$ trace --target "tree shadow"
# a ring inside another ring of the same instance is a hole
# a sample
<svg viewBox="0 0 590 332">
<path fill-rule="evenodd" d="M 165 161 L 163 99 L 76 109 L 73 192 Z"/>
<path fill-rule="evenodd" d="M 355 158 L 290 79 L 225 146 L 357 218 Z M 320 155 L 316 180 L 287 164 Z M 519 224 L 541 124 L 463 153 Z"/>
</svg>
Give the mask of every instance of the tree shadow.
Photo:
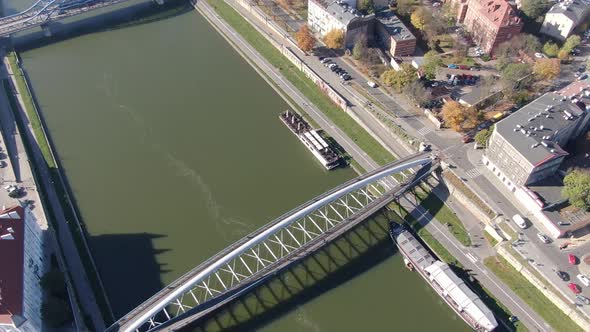
<svg viewBox="0 0 590 332">
<path fill-rule="evenodd" d="M 19 33 L 15 34 L 11 40 L 14 47 L 19 51 L 26 51 L 42 47 L 51 44 L 75 38 L 84 35 L 101 32 L 127 28 L 151 23 L 176 17 L 185 14 L 194 10 L 189 1 L 185 0 L 167 0 L 163 5 L 159 5 L 151 1 L 147 1 L 122 8 L 115 9 L 108 12 L 68 22 L 59 21 L 50 23 L 49 28 L 52 35 L 47 38 L 41 28 L 35 28 L 27 32 Z M 91 14 L 82 15 L 80 16 L 86 16 Z"/>
<path fill-rule="evenodd" d="M 96 265 L 113 311 L 115 317 L 121 317 L 156 293 L 164 287 L 160 275 L 171 271 L 163 268 L 164 264 L 158 263 L 156 257 L 170 249 L 155 249 L 154 241 L 165 236 L 147 233 L 137 233 L 135 234 L 110 234 L 91 236 L 88 239 Z"/>
<path fill-rule="evenodd" d="M 182 329 L 184 331 L 247 331 L 256 330 L 264 327 L 283 315 L 335 288 L 346 283 L 382 263 L 394 254 L 396 250 L 389 237 L 388 219 L 381 210 L 367 220 L 336 239 L 309 256 L 279 272 L 273 277 L 250 292 L 229 303 L 225 307 Z"/>
</svg>

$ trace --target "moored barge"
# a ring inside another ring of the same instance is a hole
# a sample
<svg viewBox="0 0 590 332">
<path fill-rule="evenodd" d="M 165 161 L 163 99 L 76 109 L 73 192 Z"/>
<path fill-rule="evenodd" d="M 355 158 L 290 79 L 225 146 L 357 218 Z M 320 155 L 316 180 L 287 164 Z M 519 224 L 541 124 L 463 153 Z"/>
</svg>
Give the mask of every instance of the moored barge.
<svg viewBox="0 0 590 332">
<path fill-rule="evenodd" d="M 404 262 L 407 267 L 418 272 L 443 300 L 474 330 L 480 332 L 486 332 L 493 331 L 498 325 L 498 324 L 492 312 L 472 290 L 468 286 L 465 282 L 454 273 L 448 265 L 437 259 L 417 240 L 415 236 L 402 225 L 395 222 L 390 222 L 390 236 L 404 258 Z"/>
<path fill-rule="evenodd" d="M 319 134 L 316 130 L 312 129 L 310 125 L 297 113 L 290 111 L 285 111 L 280 114 L 280 119 L 298 138 L 318 160 L 326 169 L 330 170 L 336 167 L 340 164 L 340 157 Z"/>
</svg>

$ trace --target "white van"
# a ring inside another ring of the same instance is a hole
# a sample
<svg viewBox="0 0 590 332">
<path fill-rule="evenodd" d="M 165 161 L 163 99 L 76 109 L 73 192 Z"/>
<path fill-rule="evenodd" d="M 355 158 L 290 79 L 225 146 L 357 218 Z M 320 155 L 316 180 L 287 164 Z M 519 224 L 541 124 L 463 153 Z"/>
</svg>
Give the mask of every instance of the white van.
<svg viewBox="0 0 590 332">
<path fill-rule="evenodd" d="M 527 228 L 527 224 L 525 220 L 518 214 L 517 214 L 513 216 L 512 219 L 517 226 L 523 229 L 525 229 Z"/>
</svg>

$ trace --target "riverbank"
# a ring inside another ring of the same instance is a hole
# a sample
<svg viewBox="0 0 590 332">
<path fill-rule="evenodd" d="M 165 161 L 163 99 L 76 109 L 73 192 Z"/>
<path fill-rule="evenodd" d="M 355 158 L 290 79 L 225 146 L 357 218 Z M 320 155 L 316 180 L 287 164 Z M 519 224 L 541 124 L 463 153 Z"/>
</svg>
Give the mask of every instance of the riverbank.
<svg viewBox="0 0 590 332">
<path fill-rule="evenodd" d="M 75 286 L 74 295 L 83 311 L 85 324 L 92 329 L 101 330 L 114 319 L 93 259 L 86 241 L 82 226 L 76 212 L 60 170 L 41 118 L 30 90 L 24 73 L 21 69 L 16 52 L 10 52 L 3 61 L 12 82 L 12 86 L 4 84 L 16 122 L 22 134 L 23 142 L 39 187 L 42 194 L 43 205 L 48 211 L 50 223 L 55 232 L 67 266 L 67 273 Z"/>
</svg>

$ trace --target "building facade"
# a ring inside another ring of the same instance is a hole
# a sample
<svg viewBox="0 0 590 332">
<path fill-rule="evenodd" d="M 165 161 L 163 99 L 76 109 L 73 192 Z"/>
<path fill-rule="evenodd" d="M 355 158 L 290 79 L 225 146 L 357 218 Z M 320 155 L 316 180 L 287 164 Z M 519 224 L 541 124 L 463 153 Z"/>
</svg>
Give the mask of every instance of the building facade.
<svg viewBox="0 0 590 332">
<path fill-rule="evenodd" d="M 487 53 L 492 53 L 497 46 L 503 42 L 507 41 L 516 35 L 520 33 L 523 25 L 522 21 L 517 15 L 517 13 L 513 5 L 504 0 L 468 0 L 468 2 L 457 0 L 455 2 L 458 7 L 458 22 L 463 23 L 467 31 L 471 34 L 473 41 L 477 44 Z"/>
<path fill-rule="evenodd" d="M 323 37 L 331 30 L 341 30 L 344 34 L 344 47 L 349 49 L 353 48 L 356 41 L 363 39 L 369 42 L 376 37 L 381 44 L 391 53 L 391 56 L 405 56 L 414 54 L 416 43 L 416 39 L 406 26 L 394 15 L 392 11 L 381 11 L 377 16 L 373 14 L 369 15 L 361 15 L 356 9 L 356 1 L 334 1 L 308 0 L 308 25 L 310 29 Z"/>
<path fill-rule="evenodd" d="M 559 40 L 564 40 L 571 35 L 575 28 L 584 21 L 590 12 L 590 1 L 586 0 L 569 0 L 555 3 L 546 14 L 540 32 Z"/>
<path fill-rule="evenodd" d="M 29 209 L 18 206 L 0 211 L 0 254 L 4 257 L 0 271 L 0 331 L 13 332 L 37 332 L 42 330 L 42 326 L 40 310 L 42 299 L 42 291 L 39 281 L 44 272 L 43 266 L 44 254 L 42 232 L 33 215 Z"/>
</svg>

